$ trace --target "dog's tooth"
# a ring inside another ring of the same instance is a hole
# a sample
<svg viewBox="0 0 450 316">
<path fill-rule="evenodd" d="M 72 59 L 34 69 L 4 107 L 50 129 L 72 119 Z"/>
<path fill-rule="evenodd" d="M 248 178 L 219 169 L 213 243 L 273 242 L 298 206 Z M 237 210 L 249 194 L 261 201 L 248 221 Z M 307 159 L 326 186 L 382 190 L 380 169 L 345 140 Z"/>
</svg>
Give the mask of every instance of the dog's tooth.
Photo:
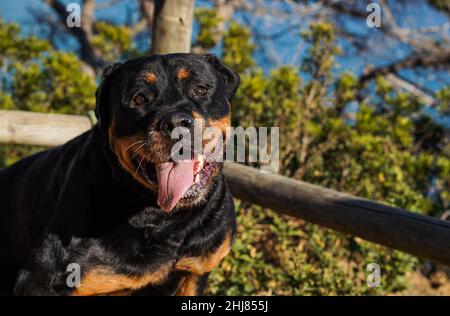
<svg viewBox="0 0 450 316">
<path fill-rule="evenodd" d="M 194 173 L 196 174 L 198 173 L 204 168 L 205 164 L 205 159 L 204 155 L 200 155 L 195 158 L 197 158 L 194 165 Z"/>
<path fill-rule="evenodd" d="M 200 169 L 199 167 L 200 171 L 204 166 L 205 162 L 205 158 L 204 155 L 200 155 L 199 159 L 200 158 L 199 162 L 200 166 L 199 165 Z"/>
<path fill-rule="evenodd" d="M 200 173 L 201 167 L 199 163 L 198 163 L 196 163 L 194 169 L 194 174 L 198 174 L 199 171 Z"/>
</svg>

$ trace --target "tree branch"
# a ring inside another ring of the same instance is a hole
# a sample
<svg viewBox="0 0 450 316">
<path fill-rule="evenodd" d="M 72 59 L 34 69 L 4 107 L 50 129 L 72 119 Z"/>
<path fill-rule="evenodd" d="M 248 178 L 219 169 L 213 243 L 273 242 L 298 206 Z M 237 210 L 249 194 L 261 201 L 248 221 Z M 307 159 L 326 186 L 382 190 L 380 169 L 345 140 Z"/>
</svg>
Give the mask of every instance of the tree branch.
<svg viewBox="0 0 450 316">
<path fill-rule="evenodd" d="M 359 80 L 362 85 L 366 85 L 368 81 L 373 79 L 379 75 L 396 74 L 402 69 L 408 68 L 429 67 L 434 67 L 438 68 L 441 67 L 450 68 L 450 50 L 446 50 L 448 51 L 443 51 L 439 54 L 427 55 L 411 55 L 405 58 L 386 65 L 374 68 L 366 68 Z"/>
<path fill-rule="evenodd" d="M 395 74 L 387 74 L 387 80 L 394 86 L 400 89 L 407 91 L 412 94 L 419 98 L 422 102 L 429 106 L 433 106 L 436 102 L 431 93 L 427 89 L 416 84 L 405 78 Z"/>
<path fill-rule="evenodd" d="M 154 1 L 152 0 L 139 0 L 139 6 L 141 11 L 142 17 L 132 28 L 133 35 L 139 33 L 143 31 L 147 28 L 147 29 L 151 29 L 153 24 L 154 14 Z"/>
<path fill-rule="evenodd" d="M 90 66 L 96 74 L 100 71 L 104 64 L 103 60 L 97 56 L 94 48 L 91 43 L 91 39 L 93 32 L 93 12 L 95 8 L 95 0 L 83 0 L 82 17 L 82 27 L 68 27 L 66 22 L 69 12 L 67 12 L 64 4 L 57 0 L 42 0 L 52 8 L 59 18 L 61 24 L 65 26 L 66 30 L 76 38 L 80 46 L 80 57 L 84 62 Z"/>
</svg>

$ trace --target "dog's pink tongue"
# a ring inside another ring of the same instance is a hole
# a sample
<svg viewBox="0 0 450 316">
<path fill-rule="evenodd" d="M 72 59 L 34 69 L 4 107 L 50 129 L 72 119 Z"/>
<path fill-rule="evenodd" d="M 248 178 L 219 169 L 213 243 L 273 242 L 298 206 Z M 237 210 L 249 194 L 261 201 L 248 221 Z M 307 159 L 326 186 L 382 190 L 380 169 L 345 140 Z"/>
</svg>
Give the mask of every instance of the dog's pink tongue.
<svg viewBox="0 0 450 316">
<path fill-rule="evenodd" d="M 158 205 L 167 212 L 171 211 L 182 197 L 186 191 L 190 188 L 194 180 L 194 160 L 187 160 L 185 161 L 180 161 L 175 163 L 171 162 L 162 163 L 156 165 L 156 175 L 157 173 L 159 191 L 158 198 Z"/>
</svg>

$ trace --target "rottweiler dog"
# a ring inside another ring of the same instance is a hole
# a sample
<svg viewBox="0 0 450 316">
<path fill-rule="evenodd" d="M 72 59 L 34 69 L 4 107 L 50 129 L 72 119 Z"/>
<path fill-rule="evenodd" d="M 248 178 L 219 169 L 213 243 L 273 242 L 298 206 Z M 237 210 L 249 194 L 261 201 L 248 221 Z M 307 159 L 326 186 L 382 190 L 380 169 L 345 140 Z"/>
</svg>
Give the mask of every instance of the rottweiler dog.
<svg viewBox="0 0 450 316">
<path fill-rule="evenodd" d="M 197 122 L 223 130 L 230 125 L 230 104 L 239 85 L 239 76 L 213 55 L 170 54 L 138 58 L 105 68 L 102 81 L 96 92 L 96 114 L 99 122 L 90 130 L 61 146 L 32 155 L 0 171 L 0 261 L 1 295 L 201 295 L 209 273 L 230 250 L 236 229 L 233 200 L 222 173 L 222 163 L 218 160 L 207 160 L 204 155 L 192 154 L 188 160 L 172 160 L 171 148 L 176 140 L 170 134 L 178 126 L 191 130 Z"/>
</svg>

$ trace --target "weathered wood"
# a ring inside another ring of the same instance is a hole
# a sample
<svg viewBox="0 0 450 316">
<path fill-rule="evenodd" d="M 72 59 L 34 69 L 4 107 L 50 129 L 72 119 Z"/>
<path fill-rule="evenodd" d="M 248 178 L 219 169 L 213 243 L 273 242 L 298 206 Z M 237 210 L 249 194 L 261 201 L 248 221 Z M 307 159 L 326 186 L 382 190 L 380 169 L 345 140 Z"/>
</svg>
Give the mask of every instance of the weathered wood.
<svg viewBox="0 0 450 316">
<path fill-rule="evenodd" d="M 261 173 L 257 169 L 233 163 L 226 163 L 224 169 L 229 185 L 235 197 L 329 228 L 427 259 L 442 263 L 450 266 L 450 222 L 448 222 L 368 200 L 274 174 Z M 53 146 L 58 145 L 87 130 L 91 127 L 91 122 L 88 117 L 0 110 L 0 142 L 7 143 Z"/>
<path fill-rule="evenodd" d="M 326 227 L 392 248 L 400 250 L 423 258 L 450 265 L 450 223 L 442 220 L 368 200 L 274 174 L 261 173 L 257 169 L 233 163 L 226 163 L 224 172 L 234 196 L 243 200 L 253 203 Z"/>
<path fill-rule="evenodd" d="M 152 54 L 185 53 L 190 52 L 192 39 L 192 30 L 194 6 L 194 0 L 156 0 L 152 35 Z"/>
<path fill-rule="evenodd" d="M 0 110 L 0 142 L 12 144 L 24 144 L 42 146 L 57 146 L 91 128 L 91 122 L 88 117 L 80 116 L 29 112 Z"/>
</svg>

